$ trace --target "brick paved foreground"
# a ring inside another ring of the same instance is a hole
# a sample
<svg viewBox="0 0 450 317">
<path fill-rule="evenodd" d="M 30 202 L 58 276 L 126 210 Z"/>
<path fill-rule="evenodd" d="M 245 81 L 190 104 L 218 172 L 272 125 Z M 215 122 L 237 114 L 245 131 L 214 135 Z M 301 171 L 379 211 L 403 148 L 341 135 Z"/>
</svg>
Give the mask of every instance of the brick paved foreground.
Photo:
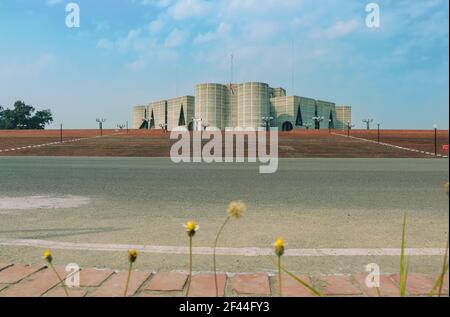
<svg viewBox="0 0 450 317">
<path fill-rule="evenodd" d="M 59 285 L 58 279 L 52 270 L 44 265 L 0 264 L 0 297 L 65 297 L 64 289 Z M 185 272 L 157 272 L 133 271 L 127 296 L 140 297 L 160 297 L 185 296 L 188 276 Z M 105 269 L 84 268 L 79 272 L 80 288 L 69 288 L 70 297 L 117 297 L 124 296 L 124 287 L 128 272 Z M 219 296 L 278 296 L 278 276 L 266 273 L 254 273 L 250 274 L 242 273 L 218 273 Z M 349 275 L 320 275 L 316 276 L 298 275 L 304 281 L 311 284 L 327 296 L 341 297 L 346 296 L 370 297 L 377 296 L 376 290 L 365 287 L 366 274 Z M 198 273 L 193 276 L 189 289 L 189 297 L 204 297 L 215 296 L 214 275 L 210 273 Z M 428 276 L 411 272 L 408 279 L 407 292 L 409 296 L 427 296 L 434 284 L 437 276 Z M 283 295 L 291 297 L 309 297 L 313 296 L 310 292 L 289 276 L 283 275 L 282 279 Z M 398 275 L 381 275 L 381 294 L 386 297 L 399 296 Z M 449 278 L 446 274 L 444 290 L 444 295 L 448 296 Z M 61 267 L 55 267 L 61 277 L 66 277 L 68 273 Z"/>
</svg>

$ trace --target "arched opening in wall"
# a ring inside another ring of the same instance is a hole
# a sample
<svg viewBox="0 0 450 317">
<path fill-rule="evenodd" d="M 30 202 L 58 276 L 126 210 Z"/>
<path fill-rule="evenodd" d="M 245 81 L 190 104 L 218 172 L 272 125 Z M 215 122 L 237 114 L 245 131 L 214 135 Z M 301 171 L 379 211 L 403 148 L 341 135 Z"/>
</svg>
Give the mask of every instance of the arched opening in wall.
<svg viewBox="0 0 450 317">
<path fill-rule="evenodd" d="M 193 131 L 193 122 L 191 121 L 188 125 L 188 129 L 189 131 Z"/>
<path fill-rule="evenodd" d="M 291 122 L 287 121 L 283 123 L 282 126 L 282 131 L 284 132 L 288 132 L 293 130 L 293 126 Z"/>
</svg>

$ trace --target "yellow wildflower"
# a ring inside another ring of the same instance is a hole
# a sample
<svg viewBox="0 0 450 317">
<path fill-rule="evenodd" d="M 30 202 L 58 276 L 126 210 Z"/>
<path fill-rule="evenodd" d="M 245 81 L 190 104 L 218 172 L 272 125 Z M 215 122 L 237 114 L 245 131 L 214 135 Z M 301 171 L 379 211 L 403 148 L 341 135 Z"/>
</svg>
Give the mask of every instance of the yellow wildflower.
<svg viewBox="0 0 450 317">
<path fill-rule="evenodd" d="M 246 210 L 246 204 L 241 201 L 233 201 L 229 204 L 227 212 L 229 217 L 238 219 L 242 217 Z"/>
<path fill-rule="evenodd" d="M 194 236 L 196 232 L 197 231 L 198 231 L 200 227 L 199 226 L 195 221 L 188 221 L 184 226 L 189 236 Z"/>
<path fill-rule="evenodd" d="M 128 258 L 130 263 L 134 263 L 136 261 L 137 257 L 137 251 L 134 249 L 130 249 L 128 252 Z"/>
<path fill-rule="evenodd" d="M 49 263 L 51 263 L 53 258 L 52 257 L 51 251 L 50 250 L 46 250 L 43 255 L 43 258 Z"/>
<path fill-rule="evenodd" d="M 284 240 L 282 238 L 278 238 L 276 242 L 274 243 L 275 253 L 278 256 L 282 256 L 284 253 L 285 249 Z"/>
</svg>

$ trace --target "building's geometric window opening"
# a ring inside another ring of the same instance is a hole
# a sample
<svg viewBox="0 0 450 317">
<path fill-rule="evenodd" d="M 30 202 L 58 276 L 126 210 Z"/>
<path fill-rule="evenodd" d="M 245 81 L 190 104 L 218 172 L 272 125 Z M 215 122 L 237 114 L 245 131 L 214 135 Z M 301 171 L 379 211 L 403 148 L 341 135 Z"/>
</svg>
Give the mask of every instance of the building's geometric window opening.
<svg viewBox="0 0 450 317">
<path fill-rule="evenodd" d="M 143 119 L 143 123 L 141 125 L 139 129 L 148 129 L 148 123 L 147 119 Z"/>
<path fill-rule="evenodd" d="M 166 129 L 168 126 L 168 104 L 166 100 L 165 103 L 165 124 L 163 128 Z"/>
<path fill-rule="evenodd" d="M 298 107 L 298 111 L 296 121 L 296 126 L 303 126 L 303 121 L 301 111 L 300 104 Z"/>
<path fill-rule="evenodd" d="M 316 130 L 320 130 L 320 122 L 319 120 L 315 120 L 315 128 Z M 317 119 L 318 115 L 318 109 L 317 100 L 315 100 L 315 116 Z"/>
<path fill-rule="evenodd" d="M 329 129 L 333 129 L 335 128 L 333 115 L 332 111 L 330 111 L 329 122 Z"/>
<path fill-rule="evenodd" d="M 178 123 L 178 126 L 184 126 L 186 125 L 184 113 L 183 105 L 181 105 L 181 109 Z"/>
<path fill-rule="evenodd" d="M 288 132 L 293 130 L 293 126 L 291 122 L 286 121 L 286 123 L 285 121 L 282 125 L 282 131 L 287 132 Z"/>
<path fill-rule="evenodd" d="M 139 129 L 148 129 L 148 122 L 147 115 L 147 111 L 145 108 L 144 112 L 144 116 L 142 120 L 142 123 Z"/>
<path fill-rule="evenodd" d="M 188 130 L 191 131 L 193 131 L 193 122 L 191 121 L 188 126 Z"/>
<path fill-rule="evenodd" d="M 154 114 L 153 110 L 152 110 L 150 118 L 150 127 L 148 128 L 153 129 L 155 128 L 155 123 Z"/>
</svg>

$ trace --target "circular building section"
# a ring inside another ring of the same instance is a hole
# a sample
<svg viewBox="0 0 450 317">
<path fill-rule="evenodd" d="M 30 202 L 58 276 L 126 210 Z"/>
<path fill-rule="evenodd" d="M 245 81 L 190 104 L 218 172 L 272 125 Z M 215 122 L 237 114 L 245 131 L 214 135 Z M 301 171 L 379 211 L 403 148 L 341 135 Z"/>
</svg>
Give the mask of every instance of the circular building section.
<svg viewBox="0 0 450 317">
<path fill-rule="evenodd" d="M 215 128 L 224 129 L 226 124 L 225 119 L 227 117 L 228 109 L 228 89 L 225 85 L 213 83 L 207 83 L 203 84 L 196 85 L 195 112 L 196 119 L 201 119 L 201 123 L 204 128 L 211 129 Z"/>
<path fill-rule="evenodd" d="M 245 129 L 250 128 L 257 129 L 262 126 L 262 118 L 270 115 L 270 109 L 269 88 L 268 84 L 262 83 L 253 82 L 249 83 L 244 83 L 238 86 L 238 92 L 237 121 L 237 125 Z"/>
</svg>

